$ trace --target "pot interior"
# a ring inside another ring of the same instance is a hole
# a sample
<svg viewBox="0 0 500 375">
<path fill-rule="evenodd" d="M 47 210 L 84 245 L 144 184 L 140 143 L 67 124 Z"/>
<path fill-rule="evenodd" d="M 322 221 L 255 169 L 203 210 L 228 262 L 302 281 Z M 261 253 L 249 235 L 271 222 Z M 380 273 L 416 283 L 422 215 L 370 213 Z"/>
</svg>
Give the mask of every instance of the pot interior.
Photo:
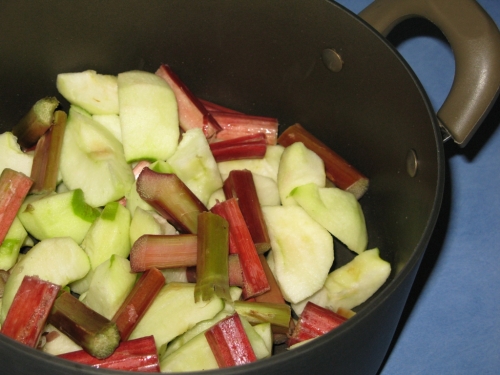
<svg viewBox="0 0 500 375">
<path fill-rule="evenodd" d="M 52 1 L 36 2 L 18 0 L 0 5 L 0 130 L 7 131 L 42 96 L 57 95 L 55 80 L 58 73 L 93 69 L 100 73 L 113 74 L 134 69 L 154 72 L 161 63 L 168 63 L 197 96 L 250 114 L 278 117 L 281 129 L 299 122 L 370 178 L 370 189 L 361 200 L 369 231 L 369 248 L 380 247 L 381 257 L 391 262 L 393 271 L 387 285 L 373 298 L 358 309 L 359 314 L 344 330 L 351 331 L 365 319 L 369 319 L 370 311 L 383 302 L 418 264 L 437 218 L 443 181 L 443 159 L 440 138 L 432 108 L 420 84 L 396 51 L 361 21 L 337 4 L 327 1 L 273 0 L 233 1 L 229 0 L 105 1 L 90 0 L 83 2 Z M 321 58 L 325 49 L 334 49 L 344 61 L 340 72 L 331 72 Z M 0 337 L 1 358 L 26 351 Z M 412 151 L 417 155 L 418 169 L 414 178 L 407 173 L 407 157 Z M 347 262 L 353 255 L 339 245 L 335 265 Z M 53 366 L 54 361 L 37 354 L 38 358 L 27 366 Z M 283 365 L 278 356 L 259 366 Z M 325 344 L 344 334 L 340 330 L 319 343 Z M 381 350 L 385 354 L 387 339 Z"/>
</svg>

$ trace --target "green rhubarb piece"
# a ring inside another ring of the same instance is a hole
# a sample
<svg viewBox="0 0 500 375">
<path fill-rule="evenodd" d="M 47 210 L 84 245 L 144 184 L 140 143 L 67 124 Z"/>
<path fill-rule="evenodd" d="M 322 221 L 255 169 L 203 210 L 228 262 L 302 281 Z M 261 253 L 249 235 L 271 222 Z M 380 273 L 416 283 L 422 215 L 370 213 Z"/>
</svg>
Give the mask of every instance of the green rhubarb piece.
<svg viewBox="0 0 500 375">
<path fill-rule="evenodd" d="M 13 127 L 12 132 L 17 138 L 20 146 L 26 149 L 35 145 L 39 139 L 49 128 L 52 125 L 54 112 L 59 105 L 59 101 L 54 97 L 47 97 L 41 99 L 35 103 L 28 113 Z"/>
<path fill-rule="evenodd" d="M 20 250 L 24 243 L 27 237 L 27 233 L 24 227 L 18 218 L 16 217 L 13 222 L 8 231 L 5 238 L 0 246 L 0 270 L 8 271 L 16 263 Z"/>
<path fill-rule="evenodd" d="M 229 225 L 227 220 L 216 214 L 209 212 L 205 212 L 198 215 L 198 246 L 196 272 L 197 272 L 197 280 L 194 295 L 196 301 L 208 301 L 215 297 L 223 298 L 227 301 L 232 301 L 229 292 L 228 260 L 229 244 Z"/>
<path fill-rule="evenodd" d="M 234 301 L 234 308 L 239 315 L 245 317 L 251 324 L 269 323 L 281 327 L 288 328 L 290 323 L 291 315 L 291 309 L 289 305 L 284 303 L 281 304 L 275 303 L 242 301 Z"/>
<path fill-rule="evenodd" d="M 108 357 L 113 353 L 120 343 L 120 337 L 118 329 L 115 323 L 106 318 L 89 308 L 70 293 L 63 291 L 56 300 L 48 319 L 48 322 L 67 335 L 87 352 L 98 359 L 103 359 Z"/>
<path fill-rule="evenodd" d="M 11 132 L 5 132 L 0 135 L 0 172 L 7 168 L 20 172 L 28 176 L 31 174 L 34 153 L 30 152 L 26 153 L 22 151 L 17 141 L 17 137 Z"/>
<path fill-rule="evenodd" d="M 180 283 L 172 282 L 165 285 L 161 290 L 150 307 L 129 337 L 129 340 L 150 335 L 154 335 L 157 348 L 167 344 L 175 338 L 187 331 L 201 321 L 213 318 L 218 313 L 223 310 L 225 304 L 223 300 L 219 298 L 214 298 L 209 301 L 195 302 L 194 295 L 195 284 L 189 283 Z"/>
<path fill-rule="evenodd" d="M 40 240 L 55 237 L 70 237 L 80 244 L 96 218 L 99 216 L 99 210 L 88 205 L 81 190 L 79 189 L 64 193 L 51 193 L 44 195 L 36 195 L 28 196 L 25 200 L 19 211 L 18 216 L 25 228 L 31 235 Z"/>
<path fill-rule="evenodd" d="M 194 128 L 189 130 L 183 134 L 176 151 L 168 160 L 168 161 L 174 172 L 198 198 L 203 204 L 207 205 L 209 199 L 213 192 L 222 187 L 223 182 L 216 162 L 214 158 L 202 129 L 198 128 Z"/>
<path fill-rule="evenodd" d="M 5 318 L 14 297 L 25 275 L 31 276 L 36 275 L 41 279 L 48 281 L 63 287 L 85 276 L 90 271 L 90 263 L 88 257 L 83 250 L 74 240 L 69 237 L 54 238 L 46 239 L 39 242 L 27 253 L 21 257 L 17 263 L 12 267 L 9 277 L 5 286 L 1 310 L 1 323 Z"/>
</svg>

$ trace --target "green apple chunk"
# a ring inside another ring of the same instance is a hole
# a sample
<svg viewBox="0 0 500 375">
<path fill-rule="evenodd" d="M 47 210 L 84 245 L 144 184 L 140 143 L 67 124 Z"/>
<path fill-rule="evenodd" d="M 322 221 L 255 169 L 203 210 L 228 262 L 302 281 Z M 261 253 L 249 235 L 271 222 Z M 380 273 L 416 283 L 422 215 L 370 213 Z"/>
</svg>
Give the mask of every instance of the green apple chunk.
<svg viewBox="0 0 500 375">
<path fill-rule="evenodd" d="M 188 130 L 184 133 L 176 151 L 167 161 L 175 173 L 197 197 L 203 204 L 207 205 L 210 197 L 213 192 L 222 187 L 223 182 L 216 162 L 214 158 L 202 129 L 198 128 Z"/>
<path fill-rule="evenodd" d="M 112 75 L 102 75 L 93 70 L 87 70 L 82 72 L 62 73 L 57 75 L 56 84 L 59 93 L 70 103 L 81 107 L 92 114 L 118 114 L 119 109 L 117 77 Z"/>
<path fill-rule="evenodd" d="M 68 116 L 65 135 L 62 147 L 60 168 L 64 184 L 70 189 L 82 189 L 89 204 L 95 207 L 103 206 L 109 202 L 121 199 L 131 188 L 135 180 L 130 166 L 125 159 L 121 143 L 106 129 L 102 125 L 83 113 L 81 109 L 71 106 Z"/>
<path fill-rule="evenodd" d="M 334 245 L 332 236 L 320 225 L 309 216 L 301 207 L 293 205 L 289 206 L 264 206 L 262 209 L 267 226 L 271 242 L 273 265 L 273 273 L 286 301 L 294 303 L 301 301 L 315 293 L 323 286 L 334 260 Z"/>
<path fill-rule="evenodd" d="M 99 210 L 87 204 L 82 190 L 77 189 L 62 193 L 51 193 L 44 195 L 32 195 L 27 197 L 21 207 L 18 213 L 18 217 L 26 230 L 34 237 L 40 240 L 56 237 L 70 237 L 80 245 L 92 224 L 99 215 Z"/>
<path fill-rule="evenodd" d="M 361 206 L 353 194 L 334 187 L 320 188 L 312 183 L 297 187 L 292 191 L 291 195 L 296 201 L 310 216 L 324 227 L 334 236 L 343 243 L 351 250 L 359 254 L 365 250 L 368 242 L 366 225 L 364 215 Z"/>
<path fill-rule="evenodd" d="M 295 187 L 307 184 L 313 183 L 320 187 L 325 187 L 326 176 L 324 164 L 323 160 L 315 153 L 304 146 L 303 142 L 297 142 L 285 148 L 280 161 L 277 180 L 278 188 L 282 205 L 296 204 L 294 198 L 289 195 Z"/>
<path fill-rule="evenodd" d="M 27 233 L 24 227 L 19 219 L 16 216 L 8 231 L 3 241 L 0 246 L 0 270 L 8 271 L 16 262 L 21 248 L 27 237 Z"/>
<path fill-rule="evenodd" d="M 172 90 L 165 80 L 150 72 L 138 71 L 131 71 L 118 74 L 118 93 L 122 140 L 127 162 L 142 160 L 165 160 L 173 154 L 176 150 L 180 134 L 177 104 L 176 98 Z"/>
<path fill-rule="evenodd" d="M 168 343 L 176 337 L 182 334 L 201 321 L 212 318 L 224 308 L 224 301 L 219 298 L 213 298 L 209 302 L 205 301 L 196 303 L 194 299 L 195 283 L 169 283 L 164 286 L 159 293 L 152 304 L 134 330 L 130 335 L 129 340 L 150 335 L 154 335 L 155 341 L 158 348 Z"/>
<path fill-rule="evenodd" d="M 130 226 L 130 243 L 132 244 L 140 237 L 145 234 L 162 235 L 169 235 L 178 234 L 175 228 L 165 219 L 154 211 L 145 210 L 139 207 L 137 207 L 132 218 Z"/>
<path fill-rule="evenodd" d="M 224 181 L 232 170 L 238 170 L 249 169 L 252 173 L 270 178 L 274 181 L 277 182 L 278 171 L 281 158 L 285 148 L 280 145 L 269 145 L 267 147 L 265 156 L 261 159 L 253 159 L 233 160 L 221 162 L 218 163 L 219 170 Z"/>
<path fill-rule="evenodd" d="M 131 271 L 129 260 L 119 255 L 114 254 L 106 261 L 102 263 L 94 270 L 88 291 L 84 295 L 81 299 L 82 302 L 95 311 L 108 319 L 112 319 L 132 289 L 138 276 Z"/>
<path fill-rule="evenodd" d="M 37 276 L 42 279 L 64 287 L 74 281 L 84 277 L 90 271 L 90 265 L 89 258 L 83 250 L 74 240 L 69 237 L 54 238 L 46 239 L 39 242 L 25 255 L 21 258 L 11 270 L 10 275 L 5 285 L 2 304 L 1 315 L 1 322 L 3 322 L 11 305 L 15 295 L 25 276 Z"/>
<path fill-rule="evenodd" d="M 47 340 L 41 349 L 44 352 L 55 356 L 66 353 L 82 350 L 82 347 L 77 344 L 71 339 L 66 335 L 50 324 L 47 324 L 44 331 L 47 335 L 54 331 L 54 333 L 50 340 Z"/>
<path fill-rule="evenodd" d="M 121 126 L 120 117 L 116 114 L 107 114 L 105 115 L 93 115 L 92 118 L 97 122 L 104 126 L 111 134 L 113 134 L 118 141 L 122 142 L 121 131 Z"/>
<path fill-rule="evenodd" d="M 33 153 L 24 153 L 17 142 L 17 137 L 11 132 L 5 132 L 0 135 L 0 174 L 6 167 L 22 173 L 30 177 L 33 161 Z"/>
<path fill-rule="evenodd" d="M 322 289 L 312 296 L 309 300 L 321 306 L 336 311 L 340 308 L 351 309 L 359 305 L 364 302 L 376 292 L 385 282 L 389 276 L 391 271 L 390 263 L 380 258 L 379 249 L 375 248 L 365 251 L 355 257 L 352 261 L 330 273 Z M 297 314 L 301 313 L 307 301 L 291 306 Z"/>
<path fill-rule="evenodd" d="M 72 291 L 81 294 L 87 291 L 90 285 L 94 272 L 99 265 L 108 260 L 114 253 L 125 258 L 129 255 L 131 247 L 130 238 L 130 231 L 131 215 L 127 209 L 117 202 L 110 202 L 105 206 L 100 215 L 93 223 L 87 232 L 81 243 L 81 246 L 89 257 L 91 265 L 91 271 L 86 277 L 71 284 Z"/>
</svg>

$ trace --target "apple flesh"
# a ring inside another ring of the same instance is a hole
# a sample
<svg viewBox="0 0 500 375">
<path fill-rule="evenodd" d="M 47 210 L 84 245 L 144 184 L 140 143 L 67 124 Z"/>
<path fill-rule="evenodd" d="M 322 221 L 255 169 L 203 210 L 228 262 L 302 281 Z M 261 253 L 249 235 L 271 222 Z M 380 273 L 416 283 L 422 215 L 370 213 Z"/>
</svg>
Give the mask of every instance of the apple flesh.
<svg viewBox="0 0 500 375">
<path fill-rule="evenodd" d="M 12 132 L 5 132 L 0 135 L 0 172 L 7 168 L 20 172 L 30 177 L 33 161 L 33 152 L 27 153 L 22 151 L 17 141 L 17 137 L 14 136 Z"/>
<path fill-rule="evenodd" d="M 327 277 L 334 260 L 334 246 L 333 239 L 329 232 L 315 221 L 299 206 L 289 205 L 291 206 L 266 206 L 262 208 L 271 241 L 272 270 L 285 299 L 289 302 L 295 303 L 303 300 L 321 289 Z"/>
<path fill-rule="evenodd" d="M 367 245 L 368 239 L 366 225 L 363 211 L 360 204 L 356 198 L 352 193 L 333 187 L 320 188 L 315 183 L 310 183 L 295 188 L 290 194 L 300 206 L 314 219 L 351 250 L 359 254 L 365 250 Z"/>
<path fill-rule="evenodd" d="M 143 160 L 165 160 L 173 154 L 176 150 L 180 133 L 177 103 L 174 93 L 170 87 L 163 79 L 152 73 L 141 71 L 130 71 L 118 74 L 119 113 L 121 126 L 121 134 L 124 151 L 127 162 Z"/>
<path fill-rule="evenodd" d="M 118 114 L 119 107 L 118 102 L 117 81 L 117 77 L 112 75 L 102 75 L 93 70 L 87 70 L 82 72 L 62 73 L 57 75 L 56 84 L 57 88 L 60 94 L 72 104 L 79 106 L 92 114 Z"/>
</svg>

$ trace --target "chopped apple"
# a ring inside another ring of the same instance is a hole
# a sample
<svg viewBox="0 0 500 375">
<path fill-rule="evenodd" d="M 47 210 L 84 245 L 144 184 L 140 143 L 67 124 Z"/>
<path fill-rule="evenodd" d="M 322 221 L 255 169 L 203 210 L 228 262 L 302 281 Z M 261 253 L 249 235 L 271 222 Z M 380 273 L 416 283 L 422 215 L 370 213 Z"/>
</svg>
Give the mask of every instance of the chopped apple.
<svg viewBox="0 0 500 375">
<path fill-rule="evenodd" d="M 97 114 L 92 116 L 93 119 L 102 125 L 113 134 L 118 141 L 122 142 L 121 129 L 121 124 L 119 115 L 115 114 L 111 114 L 97 115 Z"/>
<path fill-rule="evenodd" d="M 336 312 L 343 309 L 348 310 L 353 308 L 364 302 L 376 292 L 385 282 L 389 276 L 391 271 L 390 263 L 380 258 L 379 249 L 373 248 L 358 255 L 350 262 L 343 266 L 331 272 L 328 276 L 323 288 L 310 298 L 292 306 L 295 312 L 300 315 L 308 301 L 313 302 L 318 305 L 329 309 Z"/>
<path fill-rule="evenodd" d="M 129 162 L 141 160 L 165 160 L 173 154 L 177 147 L 180 131 L 176 97 L 170 87 L 163 79 L 152 73 L 141 71 L 130 71 L 118 74 L 118 91 L 122 141 L 126 159 Z"/>
<path fill-rule="evenodd" d="M 300 206 L 267 206 L 262 208 L 271 240 L 272 253 L 274 266 L 272 270 L 285 299 L 290 302 L 295 303 L 303 300 L 321 289 L 327 277 L 334 260 L 333 238 L 326 230 L 309 216 Z"/>
<path fill-rule="evenodd" d="M 168 160 L 168 161 L 174 172 L 198 198 L 203 204 L 207 205 L 210 197 L 213 192 L 222 187 L 222 180 L 216 163 L 202 129 L 198 128 L 188 130 L 184 133 L 176 151 Z"/>
<path fill-rule="evenodd" d="M 57 88 L 60 94 L 72 104 L 79 106 L 92 114 L 117 114 L 119 109 L 118 101 L 117 76 L 99 74 L 93 70 L 87 70 L 82 72 L 75 72 L 58 74 L 56 81 Z"/>
<path fill-rule="evenodd" d="M 33 161 L 33 153 L 26 153 L 22 151 L 17 141 L 17 137 L 11 132 L 5 132 L 0 135 L 0 172 L 7 168 L 17 171 L 29 176 L 31 172 Z"/>
<path fill-rule="evenodd" d="M 351 250 L 359 254 L 365 250 L 368 242 L 367 231 L 364 215 L 360 204 L 356 198 L 352 193 L 333 187 L 320 188 L 315 183 L 309 183 L 298 187 L 293 190 L 291 195 L 302 208 L 314 219 Z"/>
<path fill-rule="evenodd" d="M 281 202 L 284 205 L 296 204 L 294 198 L 290 196 L 293 189 L 304 184 L 313 183 L 320 187 L 325 187 L 326 175 L 323 160 L 316 154 L 304 146 L 303 142 L 297 142 L 285 148 L 279 164 L 278 177 L 277 181 Z"/>
<path fill-rule="evenodd" d="M 145 210 L 139 207 L 136 207 L 135 211 L 130 224 L 130 243 L 133 245 L 137 239 L 146 234 L 161 235 L 172 235 L 178 233 L 174 227 L 165 219 L 154 211 Z"/>
<path fill-rule="evenodd" d="M 63 142 L 60 168 L 63 180 L 66 186 L 72 190 L 80 188 L 84 191 L 86 202 L 95 207 L 103 206 L 109 202 L 121 199 L 131 188 L 135 180 L 131 168 L 125 160 L 121 143 L 105 128 L 80 109 L 72 106 L 69 111 L 66 127 L 65 137 Z"/>
<path fill-rule="evenodd" d="M 106 261 L 97 266 L 93 273 L 88 290 L 85 294 L 81 301 L 93 310 L 106 318 L 111 320 L 132 289 L 136 280 L 136 274 L 132 273 L 129 260 L 119 255 L 114 254 Z"/>
<path fill-rule="evenodd" d="M 3 241 L 0 245 L 0 270 L 8 271 L 16 262 L 18 258 L 19 253 L 22 246 L 27 237 L 27 233 L 24 227 L 16 216 L 8 231 Z"/>
<path fill-rule="evenodd" d="M 41 279 L 48 281 L 63 287 L 74 281 L 83 277 L 90 271 L 90 263 L 88 257 L 80 246 L 72 239 L 68 237 L 61 237 L 43 240 L 39 242 L 25 255 L 21 258 L 11 270 L 11 274 L 6 283 L 2 300 L 1 315 L 1 322 L 3 322 L 6 316 L 15 295 L 25 275 L 31 276 L 36 275 Z"/>
<path fill-rule="evenodd" d="M 27 197 L 19 210 L 18 217 L 25 228 L 31 235 L 40 240 L 56 237 L 70 237 L 80 244 L 94 221 L 99 215 L 99 211 L 95 208 L 90 206 L 86 201 L 82 190 L 78 189 L 62 193 L 51 193 L 44 195 L 32 195 Z"/>
</svg>

